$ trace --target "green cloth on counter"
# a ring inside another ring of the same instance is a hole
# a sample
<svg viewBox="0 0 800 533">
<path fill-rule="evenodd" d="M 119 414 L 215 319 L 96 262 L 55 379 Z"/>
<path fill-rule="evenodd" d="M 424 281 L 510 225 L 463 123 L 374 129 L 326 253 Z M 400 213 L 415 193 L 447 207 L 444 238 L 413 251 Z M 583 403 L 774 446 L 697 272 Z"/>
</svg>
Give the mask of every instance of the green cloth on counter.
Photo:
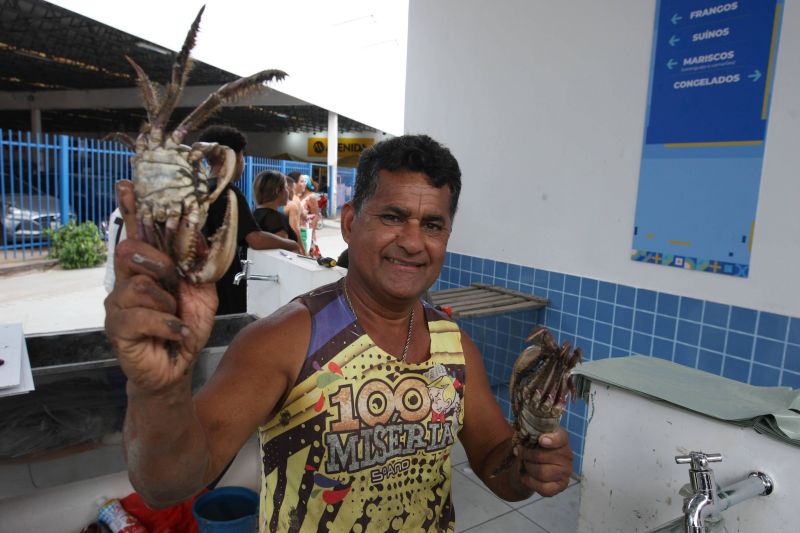
<svg viewBox="0 0 800 533">
<path fill-rule="evenodd" d="M 588 394 L 590 382 L 600 382 L 647 397 L 676 405 L 695 412 L 740 425 L 752 427 L 760 433 L 769 434 L 789 443 L 800 446 L 800 390 L 783 387 L 757 387 L 653 357 L 638 355 L 592 361 L 578 366 L 573 372 L 578 395 L 585 398 Z"/>
</svg>

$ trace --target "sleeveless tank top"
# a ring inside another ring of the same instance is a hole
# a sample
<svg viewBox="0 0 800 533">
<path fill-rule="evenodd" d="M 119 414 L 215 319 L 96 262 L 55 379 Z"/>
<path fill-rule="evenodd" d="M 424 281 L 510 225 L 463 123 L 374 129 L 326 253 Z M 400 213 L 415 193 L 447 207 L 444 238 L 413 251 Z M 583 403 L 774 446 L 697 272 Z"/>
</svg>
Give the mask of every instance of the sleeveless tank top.
<svg viewBox="0 0 800 533">
<path fill-rule="evenodd" d="M 311 312 L 312 325 L 310 342 L 301 372 L 277 416 L 258 429 L 262 462 L 259 531 L 379 532 L 390 531 L 453 531 L 455 519 L 451 496 L 450 450 L 464 420 L 465 365 L 459 326 L 423 301 L 424 313 L 430 336 L 430 359 L 420 363 L 403 363 L 377 346 L 356 321 L 346 302 L 340 281 L 315 290 L 298 298 Z"/>
</svg>

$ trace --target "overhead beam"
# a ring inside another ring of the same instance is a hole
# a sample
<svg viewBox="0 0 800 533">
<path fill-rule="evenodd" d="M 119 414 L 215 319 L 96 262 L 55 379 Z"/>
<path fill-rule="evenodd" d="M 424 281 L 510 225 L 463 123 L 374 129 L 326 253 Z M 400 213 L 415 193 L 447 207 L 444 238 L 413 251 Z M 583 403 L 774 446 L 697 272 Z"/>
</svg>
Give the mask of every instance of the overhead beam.
<svg viewBox="0 0 800 533">
<path fill-rule="evenodd" d="M 90 109 L 94 108 L 117 109 L 138 108 L 142 106 L 141 92 L 136 88 L 126 88 L 124 89 L 61 90 L 26 92 L 0 92 L 0 110 L 57 109 Z M 249 97 L 225 104 L 225 106 L 307 106 L 312 104 L 271 88 L 265 89 Z M 220 86 L 190 86 L 185 88 L 180 101 L 180 107 L 196 107 Z"/>
</svg>

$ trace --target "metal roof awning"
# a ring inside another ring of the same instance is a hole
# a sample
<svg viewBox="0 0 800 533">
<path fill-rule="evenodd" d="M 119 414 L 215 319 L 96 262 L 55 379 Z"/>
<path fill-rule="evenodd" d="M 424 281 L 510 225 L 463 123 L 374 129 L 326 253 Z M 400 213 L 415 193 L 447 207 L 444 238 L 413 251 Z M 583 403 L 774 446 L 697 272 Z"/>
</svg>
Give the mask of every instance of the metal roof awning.
<svg viewBox="0 0 800 533">
<path fill-rule="evenodd" d="M 452 319 L 482 317 L 545 307 L 549 303 L 548 299 L 514 290 L 480 283 L 474 283 L 469 286 L 435 291 L 430 294 L 432 303 L 443 308 L 450 308 Z"/>
</svg>

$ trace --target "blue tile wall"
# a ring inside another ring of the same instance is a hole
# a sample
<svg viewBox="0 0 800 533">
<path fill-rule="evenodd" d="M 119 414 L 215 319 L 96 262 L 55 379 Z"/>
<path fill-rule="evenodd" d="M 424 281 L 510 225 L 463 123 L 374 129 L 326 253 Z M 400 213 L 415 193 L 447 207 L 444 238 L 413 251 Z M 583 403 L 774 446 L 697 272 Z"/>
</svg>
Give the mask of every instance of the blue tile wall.
<svg viewBox="0 0 800 533">
<path fill-rule="evenodd" d="M 511 413 L 507 386 L 513 364 L 524 347 L 524 337 L 537 325 L 547 325 L 560 342 L 569 341 L 581 347 L 586 361 L 635 354 L 649 355 L 753 385 L 800 387 L 800 318 L 786 316 L 591 279 L 448 252 L 440 277 L 431 290 L 465 286 L 475 282 L 497 285 L 549 298 L 551 303 L 542 310 L 463 320 L 458 323 L 481 349 L 489 379 L 499 404 L 510 420 Z M 575 471 L 580 473 L 587 416 L 586 404 L 579 400 L 570 404 L 562 420 L 575 454 Z"/>
</svg>

